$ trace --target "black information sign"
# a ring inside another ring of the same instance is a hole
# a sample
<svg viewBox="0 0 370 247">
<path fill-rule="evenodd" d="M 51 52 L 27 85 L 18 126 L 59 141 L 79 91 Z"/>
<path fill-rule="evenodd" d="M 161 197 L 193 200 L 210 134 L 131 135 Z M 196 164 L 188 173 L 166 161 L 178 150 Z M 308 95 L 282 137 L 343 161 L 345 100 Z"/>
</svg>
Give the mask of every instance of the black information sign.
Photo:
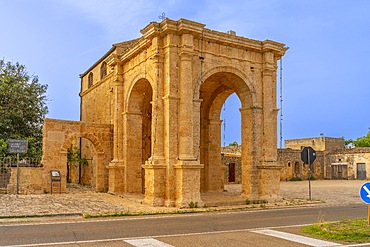
<svg viewBox="0 0 370 247">
<path fill-rule="evenodd" d="M 52 195 L 53 191 L 53 183 L 55 182 L 59 183 L 59 193 L 61 193 L 61 175 L 59 170 L 50 170 L 51 186 L 50 188 L 51 192 Z"/>
<path fill-rule="evenodd" d="M 306 164 L 310 165 L 315 161 L 316 157 L 316 151 L 311 147 L 304 147 L 301 152 L 301 160 Z"/>
<path fill-rule="evenodd" d="M 27 153 L 27 148 L 28 144 L 27 140 L 23 140 L 9 139 L 8 144 L 8 149 L 9 153 Z"/>
</svg>

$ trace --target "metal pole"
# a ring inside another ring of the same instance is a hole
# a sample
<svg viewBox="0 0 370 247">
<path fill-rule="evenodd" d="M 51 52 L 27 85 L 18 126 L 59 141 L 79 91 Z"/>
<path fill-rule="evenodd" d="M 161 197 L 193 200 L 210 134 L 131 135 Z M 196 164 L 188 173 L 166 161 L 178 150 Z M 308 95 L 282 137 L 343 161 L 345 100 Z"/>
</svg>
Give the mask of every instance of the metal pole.
<svg viewBox="0 0 370 247">
<path fill-rule="evenodd" d="M 309 189 L 309 200 L 311 200 L 311 190 L 310 175 L 310 156 L 309 149 L 307 149 L 308 161 L 308 173 Z"/>
<path fill-rule="evenodd" d="M 18 192 L 19 190 L 19 153 L 17 153 L 17 169 L 16 184 L 16 194 L 20 193 Z"/>
<path fill-rule="evenodd" d="M 370 225 L 370 204 L 368 204 L 368 225 Z"/>
</svg>

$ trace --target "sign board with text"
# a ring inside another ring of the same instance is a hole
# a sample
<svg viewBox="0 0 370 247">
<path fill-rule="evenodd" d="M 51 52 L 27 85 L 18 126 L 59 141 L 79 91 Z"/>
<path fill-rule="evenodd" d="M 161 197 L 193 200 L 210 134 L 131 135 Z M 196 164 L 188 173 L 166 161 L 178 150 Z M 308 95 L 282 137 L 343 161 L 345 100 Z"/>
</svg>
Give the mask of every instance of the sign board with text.
<svg viewBox="0 0 370 247">
<path fill-rule="evenodd" d="M 8 144 L 8 152 L 11 153 L 27 153 L 28 140 L 23 140 L 9 139 Z"/>
</svg>

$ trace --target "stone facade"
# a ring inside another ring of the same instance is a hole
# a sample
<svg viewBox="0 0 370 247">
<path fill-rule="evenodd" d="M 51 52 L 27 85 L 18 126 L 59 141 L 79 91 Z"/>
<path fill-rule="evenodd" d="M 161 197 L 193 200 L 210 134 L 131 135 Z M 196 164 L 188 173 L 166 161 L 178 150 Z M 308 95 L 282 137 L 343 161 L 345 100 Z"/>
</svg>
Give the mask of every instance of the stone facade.
<svg viewBox="0 0 370 247">
<path fill-rule="evenodd" d="M 303 146 L 304 147 L 306 146 L 310 146 L 316 151 L 328 151 L 332 150 L 343 149 L 345 145 L 344 143 L 344 139 L 342 138 L 336 138 L 321 136 L 322 137 L 306 138 L 286 140 L 285 141 L 285 148 L 290 148 L 294 150 L 301 150 Z"/>
<path fill-rule="evenodd" d="M 285 143 L 286 148 L 277 150 L 277 157 L 278 162 L 282 168 L 280 171 L 280 181 L 288 181 L 294 178 L 299 178 L 303 180 L 308 180 L 308 165 L 301 162 L 301 151 L 302 147 L 309 146 L 313 147 L 316 152 L 316 157 L 315 162 L 310 166 L 311 178 L 318 179 L 370 179 L 370 148 L 345 148 L 344 142 L 343 138 L 334 138 L 321 136 L 321 137 L 286 140 Z M 224 147 L 222 150 L 222 163 L 226 169 L 224 178 L 226 183 L 230 183 L 230 177 L 235 176 L 235 182 L 240 184 L 241 178 L 241 160 L 240 155 L 241 151 L 240 147 Z M 234 170 L 230 171 L 230 164 L 235 164 Z M 233 175 L 230 174 L 232 171 Z"/>
<path fill-rule="evenodd" d="M 326 157 L 326 178 L 341 179 L 353 179 L 370 180 L 370 148 L 350 148 L 348 149 L 335 150 L 328 153 Z"/>
<path fill-rule="evenodd" d="M 109 175 L 107 179 L 109 192 L 117 194 L 132 193 L 145 193 L 144 203 L 156 206 L 162 205 L 183 207 L 194 201 L 202 206 L 201 191 L 223 191 L 225 169 L 221 164 L 221 128 L 220 113 L 222 105 L 228 96 L 235 92 L 241 101 L 242 131 L 243 145 L 241 157 L 243 169 L 242 178 L 243 196 L 253 199 L 277 199 L 279 195 L 279 168 L 276 156 L 276 121 L 278 109 L 276 107 L 276 76 L 277 62 L 284 54 L 287 49 L 284 44 L 269 40 L 259 41 L 237 36 L 233 32 L 223 33 L 207 29 L 204 24 L 182 19 L 177 21 L 166 19 L 159 23 L 153 22 L 141 30 L 142 38 L 116 44 L 100 59 L 81 75 L 81 121 L 88 123 L 105 124 L 113 126 L 112 160 L 108 164 Z"/>
</svg>

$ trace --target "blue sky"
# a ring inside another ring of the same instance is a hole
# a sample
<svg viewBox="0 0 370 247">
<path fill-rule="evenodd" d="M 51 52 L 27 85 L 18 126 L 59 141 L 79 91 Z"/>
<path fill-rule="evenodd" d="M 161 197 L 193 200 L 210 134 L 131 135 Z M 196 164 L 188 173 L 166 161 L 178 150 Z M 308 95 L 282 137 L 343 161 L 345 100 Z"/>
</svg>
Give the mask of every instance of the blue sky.
<svg viewBox="0 0 370 247">
<path fill-rule="evenodd" d="M 1 25 L 0 46 L 0 57 L 8 61 L 19 62 L 27 67 L 30 74 L 38 75 L 41 83 L 49 85 L 48 94 L 49 118 L 79 120 L 79 100 L 80 82 L 79 75 L 110 49 L 112 44 L 140 37 L 140 30 L 153 21 L 160 22 L 158 16 L 165 12 L 166 17 L 175 20 L 183 18 L 206 24 L 207 28 L 222 31 L 234 30 L 240 36 L 260 40 L 270 39 L 286 44 L 289 48 L 283 59 L 283 139 L 310 137 L 316 137 L 323 133 L 327 136 L 334 137 L 357 138 L 366 134 L 370 125 L 370 85 L 369 81 L 370 63 L 370 1 L 364 0 L 345 1 L 341 0 L 242 0 L 238 1 L 208 0 L 164 0 L 158 1 L 126 0 L 0 0 L 0 21 Z M 240 142 L 240 124 L 237 98 L 232 98 L 226 102 L 226 110 L 222 116 L 226 121 L 225 144 L 235 141 Z"/>
</svg>

